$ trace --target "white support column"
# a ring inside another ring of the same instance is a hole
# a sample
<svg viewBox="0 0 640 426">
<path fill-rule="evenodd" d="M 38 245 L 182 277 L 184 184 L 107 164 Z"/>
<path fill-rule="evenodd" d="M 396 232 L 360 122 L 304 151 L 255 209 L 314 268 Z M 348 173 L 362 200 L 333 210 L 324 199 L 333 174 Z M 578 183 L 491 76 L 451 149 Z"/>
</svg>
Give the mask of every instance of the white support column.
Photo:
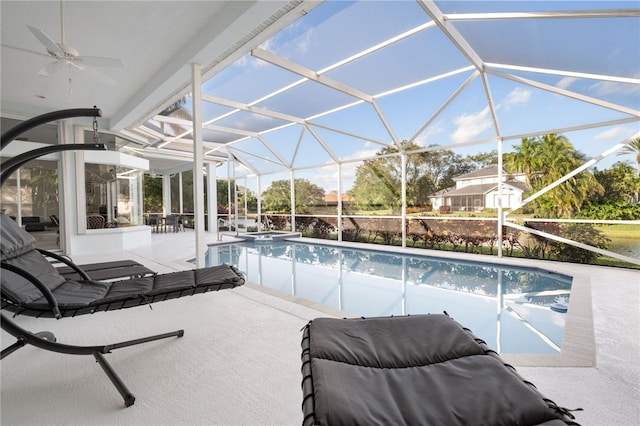
<svg viewBox="0 0 640 426">
<path fill-rule="evenodd" d="M 70 233 L 76 228 L 74 224 L 77 223 L 76 205 L 77 201 L 77 197 L 75 183 L 76 178 L 75 167 L 75 152 L 66 151 L 61 153 L 61 157 L 59 173 L 59 224 L 60 248 L 64 254 L 69 252 L 71 238 Z M 58 123 L 58 144 L 72 143 L 66 136 L 69 134 L 67 121 L 62 121 Z"/>
<path fill-rule="evenodd" d="M 232 201 L 231 197 L 232 197 L 231 183 L 233 180 L 232 176 L 230 172 L 231 167 L 230 166 L 230 162 L 228 159 L 227 165 L 228 163 L 227 184 L 227 213 L 228 215 L 226 219 L 228 226 L 231 222 L 231 211 Z"/>
<path fill-rule="evenodd" d="M 498 142 L 498 189 L 497 187 L 498 194 L 498 206 L 497 211 L 498 215 L 497 226 L 497 251 L 498 251 L 497 255 L 499 258 L 503 257 L 503 227 L 505 219 L 505 214 L 503 206 L 503 143 L 502 137 Z M 510 203 L 508 207 L 511 207 Z"/>
<path fill-rule="evenodd" d="M 217 234 L 218 230 L 217 223 L 218 223 L 217 206 L 217 193 L 216 170 L 216 164 L 207 161 L 205 164 L 206 171 L 207 203 L 207 228 L 209 232 Z"/>
<path fill-rule="evenodd" d="M 295 180 L 294 173 L 293 169 L 290 169 L 290 193 L 291 213 L 290 218 L 291 224 L 290 231 L 295 233 L 295 213 L 296 215 L 295 206 Z"/>
<path fill-rule="evenodd" d="M 205 266 L 205 258 L 207 247 L 205 240 L 204 219 L 204 199 L 203 176 L 203 166 L 204 160 L 202 134 L 202 116 L 201 83 L 201 65 L 192 63 L 192 91 L 193 137 L 193 150 L 194 154 L 193 169 L 194 214 L 195 224 L 196 265 L 199 269 Z"/>
<path fill-rule="evenodd" d="M 184 197 L 183 190 L 184 192 L 183 183 L 183 173 L 181 172 L 179 173 L 178 174 L 178 188 L 179 208 L 178 206 L 179 213 L 184 213 Z M 170 212 L 170 207 L 169 210 Z"/>
<path fill-rule="evenodd" d="M 171 213 L 171 206 L 172 202 L 171 197 L 171 176 L 165 173 L 162 177 L 162 201 L 163 215 L 165 216 Z"/>
<path fill-rule="evenodd" d="M 406 173 L 407 155 L 405 151 L 401 155 L 401 211 L 402 243 L 402 248 L 406 247 L 406 241 L 407 235 L 406 231 L 407 227 L 407 219 L 406 215 L 407 203 L 406 195 L 407 191 L 406 177 Z"/>
<path fill-rule="evenodd" d="M 337 193 L 338 191 L 337 197 L 338 201 L 337 222 L 337 231 L 338 233 L 337 240 L 341 242 L 342 240 L 343 222 L 342 218 L 343 214 L 342 187 L 342 162 L 337 165 L 338 169 L 338 176 Z"/>
<path fill-rule="evenodd" d="M 504 296 L 505 292 L 503 281 L 503 276 L 504 268 L 497 268 L 498 270 L 497 294 L 496 298 L 497 312 L 496 344 L 496 350 L 500 353 L 502 349 L 502 331 L 503 319 L 502 314 L 506 307 Z"/>
<path fill-rule="evenodd" d="M 262 220 L 262 199 L 261 192 L 262 194 L 261 183 L 261 175 L 257 175 L 256 179 L 257 195 L 256 193 L 257 201 L 257 224 L 258 230 L 260 233 L 263 229 Z"/>
<path fill-rule="evenodd" d="M 248 207 L 247 186 L 247 178 L 245 175 L 244 180 L 244 189 L 243 193 L 244 207 L 243 205 L 244 210 L 243 223 L 246 228 L 248 220 Z M 245 231 L 246 233 L 246 229 L 245 227 Z"/>
<path fill-rule="evenodd" d="M 72 171 L 73 175 L 72 180 L 75 184 L 75 188 L 71 194 L 76 193 L 76 218 L 75 222 L 77 225 L 77 235 L 86 234 L 87 225 L 86 222 L 86 191 L 85 172 L 84 151 L 80 150 L 75 152 L 75 166 Z M 63 128 L 66 133 L 62 136 L 66 143 L 84 143 L 84 127 L 77 125 L 73 127 L 73 136 L 71 139 L 71 127 L 70 122 L 65 126 L 63 121 Z M 64 219 L 69 230 L 71 230 L 74 222 L 72 217 Z M 68 251 L 73 252 L 73 246 Z M 73 230 L 67 234 L 75 233 Z M 73 162 L 73 156 L 71 161 Z"/>
<path fill-rule="evenodd" d="M 131 210 L 130 217 L 134 223 L 140 224 L 141 223 L 136 219 L 143 216 L 140 211 L 140 206 L 142 206 L 144 201 L 140 197 L 140 192 L 136 189 L 138 189 L 138 180 L 127 180 L 129 193 L 131 198 L 130 207 L 131 205 Z"/>
<path fill-rule="evenodd" d="M 238 186 L 235 173 L 236 169 L 234 161 L 233 176 L 233 190 L 234 218 L 234 226 L 236 234 L 236 236 L 239 232 L 239 228 L 238 227 L 239 223 L 239 219 L 238 214 L 239 214 L 238 203 Z"/>
</svg>

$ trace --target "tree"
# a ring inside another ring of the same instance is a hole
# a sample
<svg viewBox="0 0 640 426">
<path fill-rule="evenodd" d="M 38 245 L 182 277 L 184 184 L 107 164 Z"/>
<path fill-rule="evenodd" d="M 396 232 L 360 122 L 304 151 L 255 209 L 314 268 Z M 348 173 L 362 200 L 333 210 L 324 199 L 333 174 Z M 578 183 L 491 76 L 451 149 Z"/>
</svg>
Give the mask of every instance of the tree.
<svg viewBox="0 0 640 426">
<path fill-rule="evenodd" d="M 368 209 L 375 208 L 379 209 L 388 208 L 396 208 L 400 205 L 401 199 L 401 179 L 400 173 L 401 165 L 399 156 L 381 157 L 383 155 L 397 152 L 396 148 L 383 148 L 378 154 L 379 158 L 366 161 L 356 169 L 356 176 L 353 188 L 348 191 L 348 195 L 353 198 L 357 206 L 362 209 Z"/>
<path fill-rule="evenodd" d="M 253 212 L 257 211 L 257 196 L 253 191 L 246 187 L 242 186 L 238 186 L 238 192 L 239 190 L 238 198 L 238 202 L 244 209 L 245 200 L 246 198 L 246 205 L 249 212 L 253 211 Z"/>
<path fill-rule="evenodd" d="M 585 223 L 565 223 L 561 225 L 561 232 L 562 236 L 568 239 L 603 249 L 607 249 L 610 240 L 600 231 L 595 228 L 593 224 Z M 586 264 L 595 263 L 593 262 L 602 255 L 593 251 L 587 250 L 568 244 L 552 241 L 553 253 L 558 260 L 568 262 Z"/>
<path fill-rule="evenodd" d="M 604 191 L 602 195 L 591 200 L 592 203 L 603 203 L 609 201 L 615 201 L 634 202 L 637 193 L 640 192 L 640 176 L 636 174 L 634 168 L 623 162 L 616 162 L 611 168 L 600 171 L 596 168 L 593 173 L 598 182 L 602 185 Z"/>
<path fill-rule="evenodd" d="M 217 179 L 216 181 L 217 201 L 218 205 L 224 205 L 228 210 L 233 202 L 233 197 L 230 204 L 229 200 L 229 188 L 234 188 L 235 182 L 234 180 L 221 179 Z"/>
<path fill-rule="evenodd" d="M 481 152 L 477 154 L 470 154 L 465 157 L 464 161 L 468 163 L 472 166 L 474 170 L 480 169 L 490 165 L 498 165 L 498 155 L 497 150 L 493 150 L 488 152 Z"/>
<path fill-rule="evenodd" d="M 636 220 L 640 219 L 640 204 L 637 203 L 637 195 L 640 191 L 640 176 L 637 175 L 633 167 L 624 162 L 616 162 L 611 168 L 600 171 L 597 169 L 594 170 L 594 176 L 602 186 L 604 190 L 603 194 L 593 198 L 584 206 L 576 217 L 592 219 L 619 220 Z"/>
<path fill-rule="evenodd" d="M 640 176 L 640 138 L 637 138 L 628 144 L 617 153 L 617 155 L 635 155 L 635 159 L 637 166 L 637 171 Z"/>
<path fill-rule="evenodd" d="M 514 147 L 514 153 L 505 154 L 505 167 L 509 173 L 523 173 L 532 194 L 556 182 L 586 162 L 586 156 L 575 149 L 568 139 L 562 135 L 553 133 L 531 138 L 523 138 L 520 145 Z M 590 171 L 585 170 L 552 189 L 546 192 L 532 201 L 532 206 L 536 215 L 553 217 L 570 216 L 575 212 L 579 211 L 585 201 L 603 193 L 603 188 Z"/>
<path fill-rule="evenodd" d="M 524 174 L 528 186 L 533 186 L 532 182 L 535 175 L 539 173 L 543 168 L 544 164 L 541 154 L 541 142 L 539 138 L 523 138 L 519 146 L 514 146 L 515 153 L 508 153 L 503 156 L 505 167 L 515 173 L 520 173 Z"/>
<path fill-rule="evenodd" d="M 406 163 L 406 184 L 407 192 L 406 197 L 408 206 L 419 206 L 429 204 L 429 195 L 455 185 L 454 177 L 471 172 L 487 165 L 497 163 L 497 152 L 480 153 L 463 157 L 448 149 L 443 149 L 436 145 L 428 145 L 429 150 L 425 151 L 423 147 L 404 141 L 401 145 L 402 152 L 408 153 Z M 401 192 L 402 184 L 400 151 L 394 147 L 385 147 L 377 153 L 377 158 L 363 162 L 356 170 L 356 179 L 353 187 L 348 193 L 361 209 L 385 209 L 398 210 L 401 205 Z"/>
<path fill-rule="evenodd" d="M 276 212 L 291 212 L 291 203 L 290 180 L 279 180 L 273 182 L 262 194 L 263 207 L 265 211 Z M 320 187 L 312 183 L 305 179 L 294 179 L 295 209 L 296 213 L 307 213 L 311 207 L 324 203 L 325 190 Z"/>
<path fill-rule="evenodd" d="M 145 173 L 143 182 L 144 190 L 144 213 L 155 212 L 162 212 L 163 205 L 162 178 L 160 177 L 154 177 Z"/>
<path fill-rule="evenodd" d="M 481 152 L 477 154 L 469 154 L 464 157 L 454 154 L 450 151 L 444 151 L 453 154 L 447 160 L 446 178 L 442 179 L 434 192 L 454 186 L 455 186 L 455 177 L 470 173 L 490 165 L 498 163 L 498 155 L 496 149 L 489 152 Z"/>
<path fill-rule="evenodd" d="M 408 192 L 407 196 L 408 200 L 415 199 L 420 204 L 428 201 L 428 196 L 433 193 L 449 187 L 455 185 L 453 178 L 458 175 L 474 170 L 473 161 L 467 161 L 451 150 L 445 149 L 435 149 L 414 154 L 409 155 L 407 162 L 407 182 Z M 414 195 L 411 190 L 412 186 L 416 188 L 418 193 Z M 439 145 L 430 145 L 429 148 L 435 148 Z"/>
<path fill-rule="evenodd" d="M 182 172 L 182 206 L 184 212 L 195 212 L 194 199 L 194 187 L 193 170 L 190 169 Z M 176 212 L 179 211 L 179 206 L 180 194 L 178 185 L 171 185 L 171 189 L 172 211 Z"/>
<path fill-rule="evenodd" d="M 640 176 L 640 137 L 627 144 L 621 151 L 619 151 L 617 155 L 626 155 L 628 154 L 635 155 L 635 159 L 637 168 L 637 175 Z M 634 196 L 635 203 L 640 200 L 640 189 L 636 189 Z"/>
</svg>

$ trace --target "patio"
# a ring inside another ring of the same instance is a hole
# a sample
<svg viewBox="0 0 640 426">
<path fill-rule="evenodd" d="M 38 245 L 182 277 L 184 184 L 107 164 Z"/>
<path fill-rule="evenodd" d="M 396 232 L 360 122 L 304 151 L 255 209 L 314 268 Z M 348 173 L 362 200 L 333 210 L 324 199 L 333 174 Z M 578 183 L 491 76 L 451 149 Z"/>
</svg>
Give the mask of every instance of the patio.
<svg viewBox="0 0 640 426">
<path fill-rule="evenodd" d="M 184 327 L 186 335 L 179 340 L 167 340 L 115 351 L 107 357 L 137 397 L 136 405 L 125 409 L 119 396 L 97 365 L 88 357 L 61 356 L 29 347 L 2 362 L 1 419 L 2 424 L 133 425 L 221 424 L 228 425 L 301 424 L 300 330 L 308 320 L 321 316 L 340 316 L 344 314 L 248 283 L 241 288 L 154 304 L 153 309 L 138 308 L 60 320 L 18 318 L 19 324 L 31 330 L 51 330 L 63 341 L 84 344 L 111 342 Z M 554 263 L 553 267 L 590 278 L 597 365 L 593 367 L 523 367 L 514 357 L 511 361 L 522 376 L 536 385 L 545 396 L 568 408 L 585 408 L 576 414 L 577 421 L 584 425 L 634 425 L 640 423 L 640 343 L 633 337 L 640 334 L 640 275 L 638 271 Z M 184 255 L 194 252 L 194 232 L 188 231 L 175 234 L 153 234 L 153 244 L 132 252 L 111 253 L 104 256 L 76 256 L 77 263 L 133 258 L 160 273 L 191 267 Z M 3 348 L 14 339 L 2 332 Z M 206 234 L 210 243 L 214 243 L 217 235 Z M 539 260 L 535 266 L 545 266 Z"/>
</svg>

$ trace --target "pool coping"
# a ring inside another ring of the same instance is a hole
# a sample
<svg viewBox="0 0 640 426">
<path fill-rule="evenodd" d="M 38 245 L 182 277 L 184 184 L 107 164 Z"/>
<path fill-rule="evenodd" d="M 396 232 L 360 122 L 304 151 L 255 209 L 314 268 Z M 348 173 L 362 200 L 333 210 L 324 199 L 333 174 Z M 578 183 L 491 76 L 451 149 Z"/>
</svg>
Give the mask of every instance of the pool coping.
<svg viewBox="0 0 640 426">
<path fill-rule="evenodd" d="M 378 250 L 403 254 L 411 254 L 439 258 L 470 261 L 540 269 L 573 277 L 572 281 L 571 294 L 565 325 L 560 354 L 527 354 L 505 353 L 500 354 L 501 358 L 506 362 L 515 366 L 528 367 L 594 367 L 596 363 L 596 349 L 592 309 L 591 282 L 590 277 L 576 272 L 571 263 L 548 261 L 544 260 L 494 256 L 459 252 L 442 251 L 408 247 L 388 246 L 382 246 L 364 243 L 342 242 L 308 238 L 301 238 L 297 241 L 305 241 L 317 244 L 327 244 L 342 247 L 351 247 L 367 250 Z M 469 327 L 472 332 L 474 327 Z"/>
<path fill-rule="evenodd" d="M 294 241 L 315 244 L 337 246 L 342 248 L 349 247 L 366 250 L 383 251 L 388 253 L 409 254 L 454 260 L 461 260 L 509 266 L 517 266 L 548 271 L 572 277 L 571 295 L 568 308 L 560 353 L 553 354 L 500 353 L 503 361 L 516 367 L 594 367 L 596 363 L 596 350 L 592 308 L 591 281 L 589 276 L 577 273 L 571 264 L 533 259 L 516 258 L 433 250 L 418 248 L 374 245 L 365 243 L 346 242 L 300 237 Z M 351 313 L 333 308 L 296 296 L 283 293 L 255 283 L 246 283 L 252 288 L 335 317 L 360 317 Z"/>
</svg>

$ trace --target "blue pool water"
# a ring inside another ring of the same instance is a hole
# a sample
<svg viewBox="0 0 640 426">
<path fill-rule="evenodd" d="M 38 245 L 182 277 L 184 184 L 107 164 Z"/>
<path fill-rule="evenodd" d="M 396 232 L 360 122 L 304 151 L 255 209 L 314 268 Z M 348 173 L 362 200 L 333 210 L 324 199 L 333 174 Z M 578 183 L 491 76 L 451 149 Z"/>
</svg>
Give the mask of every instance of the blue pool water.
<svg viewBox="0 0 640 426">
<path fill-rule="evenodd" d="M 566 313 L 556 311 L 558 307 L 569 304 L 572 277 L 541 270 L 427 257 L 304 243 L 289 240 L 264 243 L 247 242 L 209 246 L 207 265 L 224 263 L 236 265 L 248 281 L 364 317 L 446 312 L 455 319 L 469 328 L 493 349 L 501 353 L 559 353 L 562 343 Z"/>
</svg>

